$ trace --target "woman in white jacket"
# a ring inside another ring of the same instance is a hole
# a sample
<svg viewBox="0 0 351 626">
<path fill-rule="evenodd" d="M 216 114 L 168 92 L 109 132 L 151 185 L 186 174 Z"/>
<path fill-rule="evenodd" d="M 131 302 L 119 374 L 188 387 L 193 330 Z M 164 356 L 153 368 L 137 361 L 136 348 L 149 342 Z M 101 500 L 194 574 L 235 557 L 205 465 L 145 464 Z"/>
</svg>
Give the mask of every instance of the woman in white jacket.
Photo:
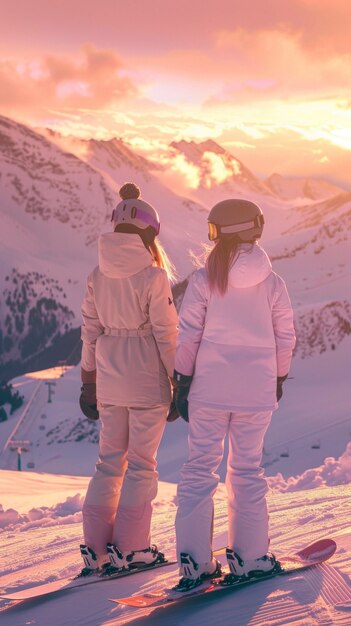
<svg viewBox="0 0 351 626">
<path fill-rule="evenodd" d="M 282 394 L 282 384 L 288 373 L 295 341 L 292 309 L 284 281 L 273 271 L 267 255 L 257 242 L 262 232 L 264 220 L 260 207 L 250 201 L 233 199 L 221 202 L 214 206 L 209 215 L 209 238 L 216 243 L 207 259 L 206 267 L 192 274 L 181 308 L 174 377 L 177 383 L 174 400 L 179 413 L 189 422 L 189 457 L 182 469 L 178 493 L 178 509 L 176 519 L 177 549 L 182 577 L 175 589 L 185 591 L 200 584 L 204 578 L 220 575 L 220 566 L 212 556 L 213 498 L 219 479 L 216 471 L 223 457 L 224 439 L 228 434 L 229 448 L 226 482 L 228 497 L 228 541 L 227 558 L 231 573 L 225 581 L 229 584 L 239 577 L 265 573 L 277 566 L 273 555 L 267 553 L 269 542 L 266 497 L 267 488 L 261 464 L 264 436 L 271 420 L 271 416 Z"/>
<path fill-rule="evenodd" d="M 156 238 L 160 225 L 158 215 L 154 208 L 139 197 L 140 191 L 133 183 L 127 183 L 120 190 L 121 201 L 112 215 L 114 232 L 103 234 L 98 241 L 99 264 L 88 277 L 87 288 L 82 307 L 82 349 L 81 370 L 83 386 L 80 401 L 83 412 L 92 418 L 100 417 L 101 427 L 98 460 L 95 473 L 89 484 L 83 508 L 84 543 L 80 547 L 85 566 L 81 575 L 88 575 L 102 567 L 106 574 L 131 565 L 156 563 L 164 557 L 150 542 L 150 529 L 153 500 L 157 492 L 156 453 L 164 430 L 170 398 L 170 378 L 173 374 L 178 319 L 169 284 L 170 265 L 166 255 Z"/>
</svg>

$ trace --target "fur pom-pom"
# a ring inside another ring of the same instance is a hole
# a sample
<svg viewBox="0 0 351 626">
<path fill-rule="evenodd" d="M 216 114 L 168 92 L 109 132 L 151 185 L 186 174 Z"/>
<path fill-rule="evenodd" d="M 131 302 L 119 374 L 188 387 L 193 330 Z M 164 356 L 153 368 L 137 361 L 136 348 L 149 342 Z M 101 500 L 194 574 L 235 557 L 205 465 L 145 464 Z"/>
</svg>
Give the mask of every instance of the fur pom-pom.
<svg viewBox="0 0 351 626">
<path fill-rule="evenodd" d="M 131 199 L 135 199 L 139 198 L 140 194 L 140 189 L 133 183 L 128 183 L 130 182 L 126 183 L 120 188 L 119 193 L 120 197 L 124 200 Z"/>
</svg>

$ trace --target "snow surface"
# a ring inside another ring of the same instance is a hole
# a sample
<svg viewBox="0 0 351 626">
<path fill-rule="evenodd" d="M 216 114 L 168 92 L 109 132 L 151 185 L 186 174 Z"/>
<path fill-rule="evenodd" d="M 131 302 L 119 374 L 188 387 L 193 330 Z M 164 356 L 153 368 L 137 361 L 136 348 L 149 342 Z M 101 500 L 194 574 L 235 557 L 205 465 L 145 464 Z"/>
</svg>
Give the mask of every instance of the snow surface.
<svg viewBox="0 0 351 626">
<path fill-rule="evenodd" d="M 308 543 L 324 537 L 331 537 L 337 541 L 338 550 L 330 561 L 317 568 L 284 578 L 262 582 L 253 589 L 242 590 L 216 600 L 203 598 L 165 609 L 135 609 L 114 605 L 109 599 L 171 586 L 178 578 L 176 566 L 117 581 L 111 581 L 44 598 L 18 603 L 0 600 L 0 618 L 6 626 L 30 624 L 43 625 L 120 625 L 130 623 L 150 625 L 224 624 L 262 626 L 335 624 L 349 626 L 351 622 L 351 531 L 350 522 L 351 442 L 347 381 L 333 376 L 348 360 L 350 342 L 345 340 L 338 350 L 306 360 L 295 357 L 292 379 L 279 409 L 275 415 L 265 447 L 264 462 L 268 476 L 271 540 L 271 549 L 278 556 L 289 551 L 296 551 Z M 17 439 L 31 438 L 31 444 L 22 455 L 23 471 L 0 469 L 0 565 L 1 569 L 0 586 L 4 591 L 11 592 L 76 574 L 80 568 L 79 544 L 82 540 L 81 511 L 85 493 L 96 458 L 98 427 L 81 418 L 77 404 L 77 390 L 79 386 L 79 367 L 59 368 L 26 375 L 12 381 L 25 397 L 25 405 L 0 427 L 1 467 L 16 467 L 17 454 L 6 445 L 14 432 Z M 186 456 L 187 424 L 179 420 L 168 425 L 159 453 L 160 485 L 153 516 L 153 541 L 172 558 L 175 550 L 174 518 L 176 509 L 176 483 L 181 465 Z M 216 496 L 214 548 L 226 546 L 226 497 L 224 484 L 220 483 Z M 333 424 L 330 408 L 341 398 L 336 409 L 337 423 Z M 54 393 L 49 404 L 48 382 L 55 382 Z M 334 389 L 335 397 L 328 398 L 328 393 Z M 304 407 L 300 408 L 302 388 Z M 320 402 L 314 402 L 318 389 Z M 224 462 L 219 474 L 224 477 Z M 331 450 L 339 450 L 339 454 L 331 455 Z M 27 468 L 27 463 L 34 463 L 34 468 Z M 294 394 L 294 384 L 300 394 Z M 346 417 L 340 420 L 342 409 Z"/>
<path fill-rule="evenodd" d="M 215 623 L 242 626 L 276 626 L 286 624 L 293 626 L 335 625 L 349 626 L 351 622 L 351 544 L 349 484 L 330 487 L 325 486 L 286 494 L 271 492 L 269 497 L 272 551 L 278 555 L 297 550 L 306 544 L 323 537 L 330 537 L 337 541 L 338 549 L 330 561 L 313 569 L 277 579 L 264 581 L 252 588 L 234 592 L 219 599 L 201 598 L 182 605 L 153 610 L 128 608 L 113 604 L 108 600 L 140 592 L 153 591 L 173 584 L 177 579 L 177 567 L 173 566 L 153 572 L 145 572 L 132 577 L 90 586 L 36 600 L 14 603 L 4 600 L 0 600 L 0 619 L 5 626 L 36 625 L 85 626 L 135 624 L 168 626 L 201 624 L 211 626 Z M 2 496 L 6 507 L 12 505 L 6 519 L 2 513 L 0 555 L 2 589 L 9 592 L 30 587 L 42 581 L 48 582 L 57 578 L 77 574 L 80 566 L 78 547 L 81 540 L 81 506 L 88 479 L 61 475 L 26 473 L 17 473 L 14 490 L 14 472 L 3 470 L 0 476 Z M 153 540 L 171 556 L 175 547 L 174 524 L 176 486 L 163 481 L 160 486 L 153 517 Z M 227 518 L 224 486 L 220 485 L 216 496 L 215 511 L 215 547 L 226 545 L 226 522 Z M 30 505 L 28 498 L 29 490 L 33 495 Z"/>
</svg>

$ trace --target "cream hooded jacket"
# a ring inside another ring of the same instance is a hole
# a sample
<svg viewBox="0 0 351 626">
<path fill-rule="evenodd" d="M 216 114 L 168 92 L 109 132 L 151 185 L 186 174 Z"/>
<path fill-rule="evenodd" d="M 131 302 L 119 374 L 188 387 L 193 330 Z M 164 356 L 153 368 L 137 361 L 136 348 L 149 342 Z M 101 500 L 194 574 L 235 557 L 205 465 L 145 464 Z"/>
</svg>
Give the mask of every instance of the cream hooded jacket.
<svg viewBox="0 0 351 626">
<path fill-rule="evenodd" d="M 181 309 L 175 368 L 179 372 L 186 375 L 194 375 L 189 396 L 190 401 L 219 408 L 252 412 L 267 410 L 272 410 L 277 407 L 276 396 L 276 378 L 288 373 L 295 343 L 292 308 L 283 278 L 272 271 L 271 264 L 264 250 L 256 244 L 241 244 L 236 258 L 229 272 L 228 289 L 224 296 L 210 290 L 205 268 L 196 271 L 189 282 Z"/>
<path fill-rule="evenodd" d="M 121 233 L 107 233 L 100 236 L 98 243 L 99 264 L 88 277 L 86 293 L 82 305 L 82 368 L 88 371 L 97 370 L 97 397 L 100 402 L 120 406 L 147 407 L 170 402 L 170 378 L 173 374 L 178 321 L 166 272 L 153 264 L 153 260 L 138 235 Z"/>
</svg>

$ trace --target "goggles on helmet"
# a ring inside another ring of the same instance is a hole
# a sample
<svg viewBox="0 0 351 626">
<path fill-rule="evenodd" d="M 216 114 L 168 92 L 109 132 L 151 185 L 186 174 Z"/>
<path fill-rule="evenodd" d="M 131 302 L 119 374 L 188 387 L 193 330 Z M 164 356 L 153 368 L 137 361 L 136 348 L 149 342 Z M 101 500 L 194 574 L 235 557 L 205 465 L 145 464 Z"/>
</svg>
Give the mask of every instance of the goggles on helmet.
<svg viewBox="0 0 351 626">
<path fill-rule="evenodd" d="M 214 241 L 224 235 L 236 234 L 241 232 L 256 228 L 261 228 L 264 223 L 264 217 L 262 214 L 258 214 L 252 221 L 242 223 L 223 226 L 208 221 L 208 237 L 210 241 Z"/>
<path fill-rule="evenodd" d="M 133 219 L 135 218 L 140 220 L 147 225 L 152 226 L 156 233 L 156 237 L 159 233 L 160 229 L 160 222 L 157 221 L 154 216 L 153 216 L 139 208 L 133 207 L 131 212 L 131 216 Z"/>
<path fill-rule="evenodd" d="M 156 211 L 154 211 L 155 216 L 139 207 L 133 206 L 130 209 L 130 213 L 128 217 L 124 218 L 123 215 L 123 206 L 125 209 L 126 203 L 121 202 L 112 212 L 111 221 L 115 223 L 115 225 L 122 223 L 126 223 L 133 224 L 134 220 L 137 220 L 147 227 L 148 226 L 152 226 L 157 236 L 160 230 L 160 224 Z"/>
</svg>

